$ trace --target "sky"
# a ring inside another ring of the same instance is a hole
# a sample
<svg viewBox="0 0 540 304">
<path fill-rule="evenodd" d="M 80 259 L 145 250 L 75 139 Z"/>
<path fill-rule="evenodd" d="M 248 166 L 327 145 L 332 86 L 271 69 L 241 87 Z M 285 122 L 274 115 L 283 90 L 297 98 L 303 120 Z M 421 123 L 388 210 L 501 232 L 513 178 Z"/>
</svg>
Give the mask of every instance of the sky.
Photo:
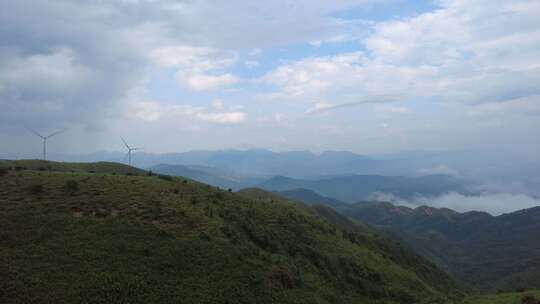
<svg viewBox="0 0 540 304">
<path fill-rule="evenodd" d="M 123 149 L 120 135 L 133 145 L 158 153 L 201 149 L 264 148 L 276 151 L 303 150 L 346 150 L 364 154 L 389 153 L 414 150 L 451 150 L 470 149 L 501 152 L 540 163 L 540 0 L 450 0 L 428 1 L 387 0 L 276 0 L 270 1 L 226 0 L 109 0 L 3 0 L 0 6 L 0 153 L 40 153 L 41 142 L 28 128 L 44 134 L 66 130 L 48 141 L 51 152 L 80 153 L 102 150 L 119 151 Z"/>
</svg>

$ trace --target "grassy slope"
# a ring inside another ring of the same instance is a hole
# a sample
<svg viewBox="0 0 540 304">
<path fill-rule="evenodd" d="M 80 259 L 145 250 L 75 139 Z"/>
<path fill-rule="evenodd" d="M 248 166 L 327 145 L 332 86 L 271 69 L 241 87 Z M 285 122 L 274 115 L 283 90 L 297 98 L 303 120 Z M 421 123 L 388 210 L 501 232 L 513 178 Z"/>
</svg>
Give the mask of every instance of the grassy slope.
<svg viewBox="0 0 540 304">
<path fill-rule="evenodd" d="M 362 245 L 379 252 L 387 258 L 401 265 L 401 266 L 414 273 L 424 281 L 430 282 L 436 286 L 455 286 L 448 275 L 442 271 L 433 263 L 406 248 L 396 241 L 381 236 L 379 232 L 368 226 L 340 214 L 330 207 L 323 205 L 309 205 L 308 210 L 313 214 L 323 219 L 342 230 L 343 237 L 353 240 L 360 241 Z M 292 203 L 291 201 L 275 193 L 256 188 L 247 188 L 237 193 L 255 200 L 270 202 Z M 460 289 L 467 289 L 463 285 Z"/>
<path fill-rule="evenodd" d="M 471 297 L 465 300 L 465 304 L 521 304 L 521 298 L 525 295 L 530 294 L 534 295 L 538 299 L 540 299 L 540 291 L 527 291 L 529 292 L 517 293 L 504 293 L 495 295 L 477 296 Z"/>
<path fill-rule="evenodd" d="M 268 202 L 250 199 L 189 180 L 178 178 L 168 180 L 154 176 L 107 174 L 118 171 L 132 173 L 122 165 L 108 164 L 100 171 L 95 170 L 97 165 L 48 163 L 53 168 L 66 168 L 67 172 L 11 170 L 0 177 L 0 303 L 308 303 L 396 303 L 440 301 L 455 293 L 455 284 L 443 278 L 433 282 L 418 275 L 406 265 L 401 266 L 385 248 L 327 223 L 304 206 L 278 201 Z M 77 181 L 79 188 L 72 196 L 63 187 L 69 179 Z M 86 173 L 81 167 L 102 173 Z"/>
<path fill-rule="evenodd" d="M 128 174 L 135 175 L 144 175 L 148 172 L 124 164 L 109 162 L 79 163 L 71 163 L 47 161 L 37 159 L 27 160 L 4 160 L 0 159 L 0 168 L 8 168 L 24 170 L 46 171 L 67 172 L 80 172 L 89 173 L 87 172 L 102 173 Z"/>
</svg>

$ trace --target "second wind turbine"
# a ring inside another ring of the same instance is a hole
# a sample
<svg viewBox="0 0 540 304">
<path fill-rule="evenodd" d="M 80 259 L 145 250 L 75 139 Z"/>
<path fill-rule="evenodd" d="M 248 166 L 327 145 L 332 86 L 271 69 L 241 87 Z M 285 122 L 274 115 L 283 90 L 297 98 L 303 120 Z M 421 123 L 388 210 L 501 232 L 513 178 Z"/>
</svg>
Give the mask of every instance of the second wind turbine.
<svg viewBox="0 0 540 304">
<path fill-rule="evenodd" d="M 127 155 L 128 159 L 128 163 L 131 167 L 131 157 L 132 151 L 141 150 L 144 148 L 133 148 L 129 146 L 125 140 L 121 137 L 121 139 L 128 151 L 126 155 Z"/>
<path fill-rule="evenodd" d="M 50 138 L 64 131 L 65 130 L 58 131 L 45 136 L 32 129 L 28 129 L 43 140 L 43 151 L 42 149 L 43 156 L 43 160 L 46 160 L 47 148 L 46 150 L 47 140 Z"/>
</svg>

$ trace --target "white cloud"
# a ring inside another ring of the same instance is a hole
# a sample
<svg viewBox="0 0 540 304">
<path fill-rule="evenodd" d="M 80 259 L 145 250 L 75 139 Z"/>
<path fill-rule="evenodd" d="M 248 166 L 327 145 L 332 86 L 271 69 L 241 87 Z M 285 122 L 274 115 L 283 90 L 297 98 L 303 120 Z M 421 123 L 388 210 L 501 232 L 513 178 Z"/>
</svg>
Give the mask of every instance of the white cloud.
<svg viewBox="0 0 540 304">
<path fill-rule="evenodd" d="M 467 115 L 473 117 L 497 117 L 511 115 L 540 115 L 540 95 L 533 95 L 511 100 L 503 103 L 497 102 L 493 102 L 476 105 L 468 108 L 466 114 Z"/>
<path fill-rule="evenodd" d="M 539 2 L 532 0 L 519 0 L 495 4 L 488 0 L 456 1 L 442 1 L 440 9 L 411 18 L 392 21 L 375 23 L 373 33 L 362 41 L 367 49 L 366 53 L 357 52 L 325 57 L 307 58 L 280 66 L 267 74 L 263 79 L 267 83 L 275 86 L 278 90 L 275 94 L 289 100 L 331 100 L 335 106 L 383 94 L 394 96 L 394 100 L 407 100 L 426 97 L 467 104 L 498 103 L 540 94 L 540 34 L 540 20 L 538 13 Z"/>
<path fill-rule="evenodd" d="M 212 106 L 214 110 L 223 110 L 224 108 L 224 104 L 222 100 L 220 99 L 216 99 L 212 102 Z"/>
<path fill-rule="evenodd" d="M 246 121 L 247 115 L 243 112 L 230 112 L 226 113 L 196 113 L 196 117 L 201 120 L 219 124 L 238 124 L 242 123 Z"/>
<path fill-rule="evenodd" d="M 294 63 L 281 66 L 267 74 L 262 78 L 266 83 L 278 86 L 284 94 L 293 97 L 320 96 L 330 89 L 343 89 L 344 85 L 351 82 L 350 76 L 354 75 L 358 69 L 361 57 L 361 53 L 352 53 L 331 57 L 309 58 Z M 341 86 L 336 77 L 343 81 Z"/>
<path fill-rule="evenodd" d="M 150 58 L 163 67 L 176 67 L 180 66 L 185 67 L 190 67 L 199 70 L 207 70 L 216 67 L 221 61 L 211 58 L 219 52 L 217 50 L 210 48 L 196 47 L 185 45 L 181 46 L 171 46 L 154 49 L 150 54 Z"/>
<path fill-rule="evenodd" d="M 246 60 L 244 63 L 245 66 L 249 68 L 254 68 L 258 66 L 259 66 L 259 62 L 255 60 Z"/>
<path fill-rule="evenodd" d="M 410 109 L 406 107 L 392 106 L 387 106 L 383 108 L 383 111 L 393 114 L 411 114 L 413 111 Z"/>
<path fill-rule="evenodd" d="M 131 102 L 128 114 L 130 117 L 150 122 L 158 122 L 167 119 L 172 119 L 174 120 L 179 118 L 211 123 L 218 124 L 229 124 L 231 125 L 244 123 L 247 119 L 247 114 L 239 111 L 221 112 L 211 112 L 204 108 L 187 105 L 168 105 L 153 101 L 148 101 L 144 102 Z"/>
<path fill-rule="evenodd" d="M 337 103 L 318 102 L 311 108 L 306 111 L 307 114 L 325 113 L 330 111 L 339 109 L 352 107 L 370 103 L 382 103 L 389 102 L 393 101 L 393 98 L 389 96 L 374 96 L 368 99 L 357 98 L 359 99 L 357 101 L 340 103 L 335 104 Z M 407 111 L 403 111 L 403 108 L 396 108 L 399 109 L 392 113 L 410 113 Z"/>
<path fill-rule="evenodd" d="M 504 213 L 508 213 L 524 209 L 540 206 L 540 199 L 524 194 L 500 193 L 486 193 L 479 195 L 464 195 L 456 192 L 452 192 L 435 197 L 418 197 L 408 200 L 403 199 L 390 194 L 379 193 L 372 198 L 378 201 L 387 201 L 396 204 L 414 208 L 418 206 L 425 205 L 437 208 L 448 208 L 459 212 L 476 211 L 482 211 L 487 212 L 493 215 L 499 215 Z"/>
<path fill-rule="evenodd" d="M 235 76 L 228 73 L 219 75 L 215 75 L 207 74 L 181 70 L 175 74 L 176 79 L 181 85 L 186 86 L 191 89 L 197 91 L 210 90 L 219 88 L 229 86 L 238 82 L 240 80 Z"/>
<path fill-rule="evenodd" d="M 429 168 L 420 169 L 418 173 L 421 175 L 435 175 L 440 174 L 454 176 L 459 176 L 461 175 L 459 171 L 449 167 L 446 165 L 442 164 L 435 167 Z"/>
<path fill-rule="evenodd" d="M 164 113 L 163 111 L 163 107 L 159 104 L 155 102 L 139 102 L 131 104 L 129 115 L 142 120 L 151 122 L 154 121 L 159 121 Z"/>
</svg>

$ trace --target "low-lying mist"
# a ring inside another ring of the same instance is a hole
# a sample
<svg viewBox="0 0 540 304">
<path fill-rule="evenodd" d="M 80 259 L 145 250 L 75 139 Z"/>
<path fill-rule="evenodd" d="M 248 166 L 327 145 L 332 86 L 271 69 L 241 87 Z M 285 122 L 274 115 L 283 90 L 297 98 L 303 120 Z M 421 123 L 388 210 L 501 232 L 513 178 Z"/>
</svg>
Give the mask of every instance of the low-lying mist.
<svg viewBox="0 0 540 304">
<path fill-rule="evenodd" d="M 493 193 L 486 192 L 478 194 L 472 195 L 461 194 L 456 192 L 452 192 L 437 196 L 430 197 L 418 195 L 411 199 L 406 199 L 387 193 L 377 193 L 373 195 L 373 200 L 390 202 L 394 204 L 413 208 L 424 205 L 439 208 L 448 208 L 460 212 L 477 211 L 481 211 L 489 213 L 493 215 L 499 215 L 533 207 L 540 206 L 540 198 L 526 194 L 520 193 Z"/>
</svg>

